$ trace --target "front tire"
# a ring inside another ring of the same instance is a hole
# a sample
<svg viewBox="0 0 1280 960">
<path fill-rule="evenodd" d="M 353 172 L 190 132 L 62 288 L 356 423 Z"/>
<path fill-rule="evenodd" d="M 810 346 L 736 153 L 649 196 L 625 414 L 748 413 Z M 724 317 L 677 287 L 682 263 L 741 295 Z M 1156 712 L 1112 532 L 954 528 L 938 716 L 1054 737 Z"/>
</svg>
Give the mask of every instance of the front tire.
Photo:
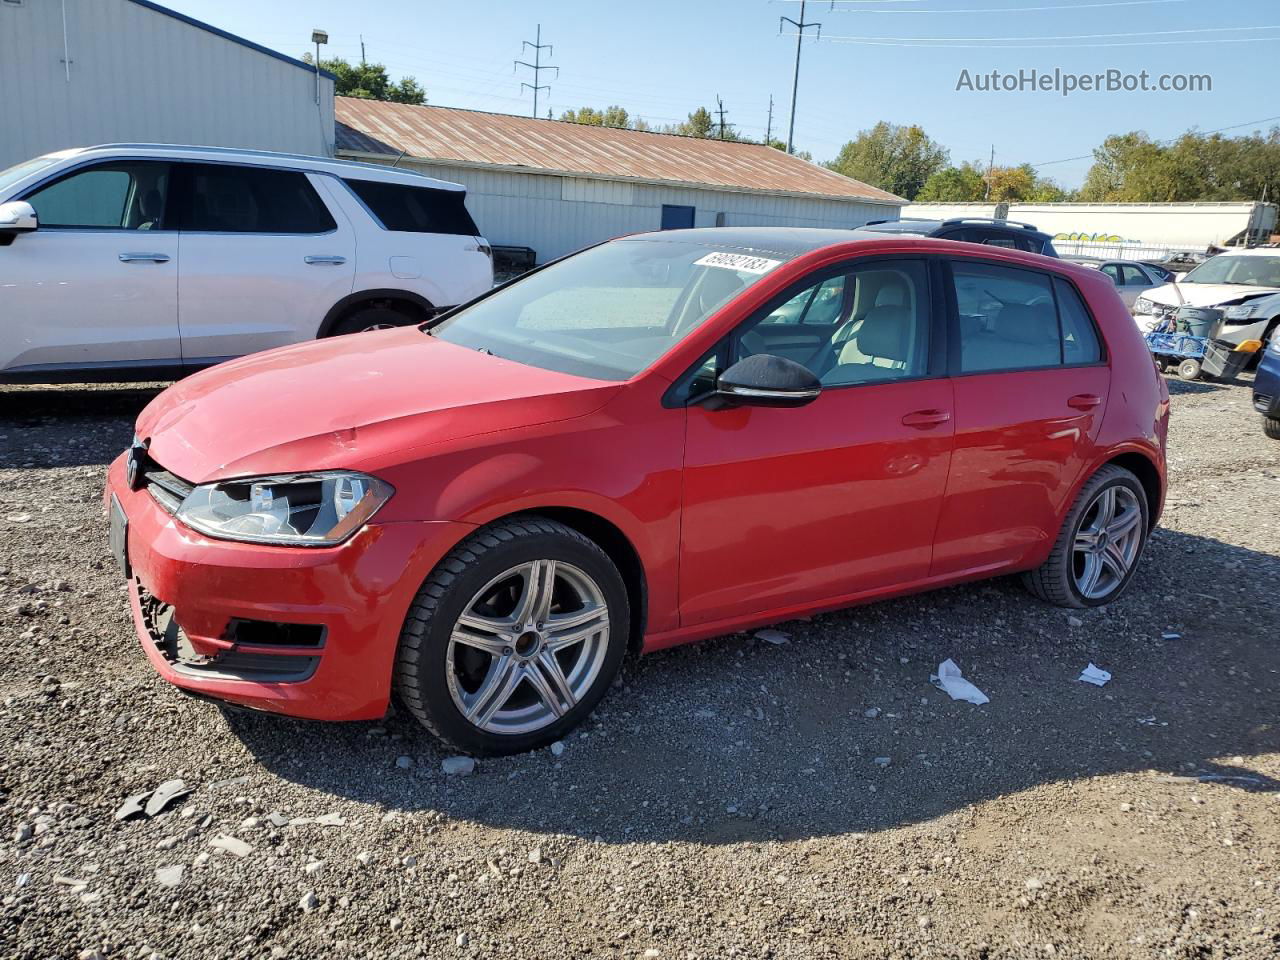
<svg viewBox="0 0 1280 960">
<path fill-rule="evenodd" d="M 1081 491 L 1068 514 L 1047 560 L 1038 568 L 1023 574 L 1024 583 L 1031 592 L 1046 602 L 1069 608 L 1097 607 L 1112 602 L 1126 589 L 1136 570 L 1146 545 L 1149 528 L 1149 507 L 1144 487 L 1130 471 L 1115 465 L 1106 465 L 1098 470 Z"/>
<path fill-rule="evenodd" d="M 630 614 L 625 585 L 615 565 L 597 544 L 568 526 L 530 514 L 502 521 L 477 531 L 456 547 L 430 574 L 413 603 L 401 635 L 395 668 L 395 685 L 404 704 L 429 731 L 454 749 L 478 755 L 503 755 L 534 749 L 559 739 L 591 713 L 615 678 L 628 645 Z"/>
<path fill-rule="evenodd" d="M 1272 417 L 1263 416 L 1263 426 L 1264 434 L 1270 439 L 1280 440 L 1280 419 Z"/>
</svg>

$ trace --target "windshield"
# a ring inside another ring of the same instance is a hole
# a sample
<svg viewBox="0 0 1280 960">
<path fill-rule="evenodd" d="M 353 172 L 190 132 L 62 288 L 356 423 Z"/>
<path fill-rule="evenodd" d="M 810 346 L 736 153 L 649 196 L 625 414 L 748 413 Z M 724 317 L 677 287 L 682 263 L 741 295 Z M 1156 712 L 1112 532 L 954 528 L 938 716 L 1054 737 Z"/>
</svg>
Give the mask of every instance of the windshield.
<svg viewBox="0 0 1280 960">
<path fill-rule="evenodd" d="M 662 239 L 618 240 L 594 247 L 533 273 L 450 317 L 428 331 L 440 339 L 534 366 L 597 379 L 624 380 L 639 374 L 697 327 L 713 312 L 787 259 L 779 254 Z"/>
<path fill-rule="evenodd" d="M 39 157 L 15 165 L 0 171 L 0 199 L 3 199 L 8 189 L 20 180 L 56 162 L 57 158 L 49 157 Z"/>
<path fill-rule="evenodd" d="M 1182 282 L 1195 283 L 1235 284 L 1271 287 L 1280 287 L 1280 256 L 1260 256 L 1220 255 L 1211 258 L 1188 273 Z"/>
</svg>

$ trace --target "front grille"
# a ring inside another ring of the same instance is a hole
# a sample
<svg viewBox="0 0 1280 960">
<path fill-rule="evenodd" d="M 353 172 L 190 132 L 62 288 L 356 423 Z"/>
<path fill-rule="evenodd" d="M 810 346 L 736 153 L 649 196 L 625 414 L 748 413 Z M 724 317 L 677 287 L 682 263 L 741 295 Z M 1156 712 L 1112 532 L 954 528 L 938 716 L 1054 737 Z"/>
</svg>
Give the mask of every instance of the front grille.
<svg viewBox="0 0 1280 960">
<path fill-rule="evenodd" d="M 159 504 L 170 514 L 175 514 L 184 499 L 194 490 L 194 485 L 161 468 L 148 458 L 147 466 L 141 472 L 148 491 Z"/>
</svg>

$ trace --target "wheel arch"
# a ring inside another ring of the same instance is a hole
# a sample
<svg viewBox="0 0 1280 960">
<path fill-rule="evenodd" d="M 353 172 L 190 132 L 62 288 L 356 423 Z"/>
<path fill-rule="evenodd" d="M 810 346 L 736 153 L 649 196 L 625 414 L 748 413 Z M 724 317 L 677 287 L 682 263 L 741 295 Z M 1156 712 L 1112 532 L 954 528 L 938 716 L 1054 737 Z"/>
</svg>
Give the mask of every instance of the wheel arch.
<svg viewBox="0 0 1280 960">
<path fill-rule="evenodd" d="M 331 307 L 321 322 L 316 335 L 317 339 L 326 337 L 338 323 L 354 311 L 368 306 L 385 305 L 407 310 L 421 316 L 421 321 L 426 321 L 438 312 L 438 308 L 423 296 L 408 290 L 393 288 L 376 288 L 356 291 L 344 297 Z"/>
<path fill-rule="evenodd" d="M 629 638 L 628 649 L 631 654 L 640 653 L 647 624 L 648 594 L 647 576 L 638 550 L 623 530 L 610 520 L 599 514 L 582 508 L 559 506 L 540 506 L 524 508 L 487 519 L 481 526 L 486 527 L 517 517 L 538 516 L 561 523 L 585 536 L 600 547 L 617 567 L 625 585 L 630 609 Z"/>
<path fill-rule="evenodd" d="M 1147 454 L 1134 450 L 1128 450 L 1114 455 L 1096 466 L 1085 479 L 1085 482 L 1102 467 L 1108 465 L 1115 465 L 1125 469 L 1136 476 L 1142 486 L 1148 502 L 1149 530 L 1154 528 L 1163 508 L 1163 484 L 1160 471 L 1156 464 Z"/>
</svg>

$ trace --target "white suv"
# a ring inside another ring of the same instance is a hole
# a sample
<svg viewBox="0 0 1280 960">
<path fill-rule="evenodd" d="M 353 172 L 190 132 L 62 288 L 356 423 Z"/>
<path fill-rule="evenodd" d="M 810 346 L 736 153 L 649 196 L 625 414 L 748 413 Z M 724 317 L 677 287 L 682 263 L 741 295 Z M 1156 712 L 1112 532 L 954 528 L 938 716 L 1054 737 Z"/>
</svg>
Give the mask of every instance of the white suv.
<svg viewBox="0 0 1280 960">
<path fill-rule="evenodd" d="M 389 167 L 261 152 L 155 145 L 108 145 L 55 152 L 0 171 L 0 382 L 50 382 L 173 378 L 225 359 L 299 341 L 424 320 L 492 288 L 491 250 L 466 210 L 464 187 Z"/>
</svg>

